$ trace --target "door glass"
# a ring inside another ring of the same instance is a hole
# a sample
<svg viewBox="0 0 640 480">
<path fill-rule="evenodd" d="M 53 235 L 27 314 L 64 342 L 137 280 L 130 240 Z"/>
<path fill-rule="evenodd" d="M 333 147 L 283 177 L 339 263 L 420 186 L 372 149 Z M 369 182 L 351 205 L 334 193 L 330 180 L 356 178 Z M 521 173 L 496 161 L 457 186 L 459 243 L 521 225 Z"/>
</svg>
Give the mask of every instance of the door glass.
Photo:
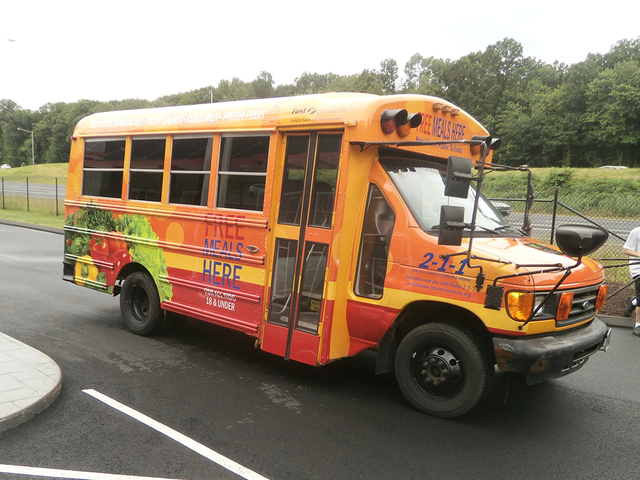
<svg viewBox="0 0 640 480">
<path fill-rule="evenodd" d="M 269 322 L 284 326 L 288 326 L 291 314 L 292 294 L 294 286 L 294 278 L 297 248 L 298 242 L 294 240 L 284 239 L 277 239 L 275 255 L 273 279 L 271 289 L 271 301 L 269 318 Z"/>
<path fill-rule="evenodd" d="M 308 224 L 311 226 L 325 228 L 331 228 L 332 217 L 333 211 L 342 138 L 342 134 L 332 134 L 328 135 L 319 135 L 317 149 L 309 220 Z"/>
<path fill-rule="evenodd" d="M 288 138 L 283 177 L 282 191 L 280 201 L 278 224 L 300 225 L 305 176 L 307 163 L 310 137 L 306 135 L 304 136 L 292 136 Z"/>
<path fill-rule="evenodd" d="M 305 246 L 304 260 L 298 312 L 298 316 L 297 329 L 312 333 L 317 333 L 320 317 L 323 294 L 328 251 L 328 245 L 316 243 L 307 242 Z"/>
<path fill-rule="evenodd" d="M 372 298 L 381 298 L 383 294 L 385 277 L 386 277 L 389 248 L 396 216 L 380 190 L 377 186 L 371 185 L 368 196 L 358 262 L 355 290 L 356 295 Z"/>
</svg>

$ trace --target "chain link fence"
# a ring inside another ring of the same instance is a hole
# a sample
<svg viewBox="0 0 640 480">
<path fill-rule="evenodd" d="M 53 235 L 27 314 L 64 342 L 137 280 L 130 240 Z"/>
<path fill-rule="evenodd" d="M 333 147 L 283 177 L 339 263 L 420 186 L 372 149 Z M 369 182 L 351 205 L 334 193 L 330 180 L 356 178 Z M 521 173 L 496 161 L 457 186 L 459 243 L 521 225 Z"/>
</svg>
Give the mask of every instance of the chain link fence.
<svg viewBox="0 0 640 480">
<path fill-rule="evenodd" d="M 20 179 L 13 179 L 0 178 L 0 207 L 4 210 L 11 210 L 31 212 L 54 216 L 64 215 L 64 206 L 65 186 L 66 178 L 54 178 L 42 176 L 31 176 Z"/>
<path fill-rule="evenodd" d="M 601 263 L 605 268 L 605 276 L 608 286 L 608 302 L 617 296 L 615 302 L 619 305 L 623 305 L 627 298 L 636 295 L 628 267 L 628 257 L 622 253 L 623 246 L 630 231 L 640 225 L 640 215 L 636 214 L 629 218 L 622 218 L 594 213 L 589 214 L 578 211 L 579 205 L 571 198 L 563 199 L 556 189 L 555 197 L 550 199 L 535 199 L 530 210 L 530 218 L 532 230 L 531 237 L 548 243 L 555 244 L 555 232 L 558 226 L 566 224 L 594 225 L 604 228 L 609 234 L 608 239 L 602 247 L 588 256 Z M 524 212 L 526 200 L 522 198 L 498 198 L 492 197 L 491 201 L 498 204 L 500 210 L 509 212 L 506 218 L 514 228 L 523 228 Z M 633 210 L 638 202 L 635 198 L 629 198 L 629 209 Z"/>
</svg>

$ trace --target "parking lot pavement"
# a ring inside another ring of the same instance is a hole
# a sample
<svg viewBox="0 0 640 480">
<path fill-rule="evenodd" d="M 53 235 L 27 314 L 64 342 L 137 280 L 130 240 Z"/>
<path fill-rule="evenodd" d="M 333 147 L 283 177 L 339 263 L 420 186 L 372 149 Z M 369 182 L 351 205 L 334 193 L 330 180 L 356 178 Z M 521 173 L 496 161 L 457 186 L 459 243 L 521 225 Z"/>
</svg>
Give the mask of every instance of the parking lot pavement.
<svg viewBox="0 0 640 480">
<path fill-rule="evenodd" d="M 62 385 L 60 368 L 51 358 L 37 350 L 0 332 L 0 433 L 17 426 L 31 419 L 51 405 L 57 398 L 60 393 Z M 634 323 L 632 318 L 600 316 L 601 320 L 611 326 L 632 327 Z"/>
</svg>

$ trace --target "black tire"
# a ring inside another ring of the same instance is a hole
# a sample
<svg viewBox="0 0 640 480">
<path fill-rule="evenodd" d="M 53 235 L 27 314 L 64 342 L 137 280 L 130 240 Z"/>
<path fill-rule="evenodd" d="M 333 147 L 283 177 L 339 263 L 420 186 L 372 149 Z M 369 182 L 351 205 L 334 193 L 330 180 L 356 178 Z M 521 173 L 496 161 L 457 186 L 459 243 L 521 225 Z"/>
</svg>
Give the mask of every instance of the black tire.
<svg viewBox="0 0 640 480">
<path fill-rule="evenodd" d="M 493 367 L 475 337 L 452 325 L 440 323 L 429 323 L 418 327 L 407 334 L 400 344 L 396 355 L 395 368 L 397 382 L 406 399 L 421 411 L 440 418 L 451 418 L 459 416 L 471 410 L 485 397 L 491 382 Z"/>
<path fill-rule="evenodd" d="M 121 314 L 125 324 L 130 331 L 138 335 L 145 336 L 151 335 L 155 332 L 163 325 L 164 313 L 161 307 L 158 291 L 154 281 L 151 276 L 144 272 L 135 272 L 126 277 L 120 293 L 120 304 Z"/>
</svg>

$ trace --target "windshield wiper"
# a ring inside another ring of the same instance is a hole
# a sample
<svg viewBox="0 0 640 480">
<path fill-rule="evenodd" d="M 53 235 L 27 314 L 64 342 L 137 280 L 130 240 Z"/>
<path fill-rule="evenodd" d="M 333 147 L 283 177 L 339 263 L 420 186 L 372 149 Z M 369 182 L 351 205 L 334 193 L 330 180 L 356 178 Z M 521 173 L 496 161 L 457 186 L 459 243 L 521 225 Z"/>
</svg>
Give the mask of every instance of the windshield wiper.
<svg viewBox="0 0 640 480">
<path fill-rule="evenodd" d="M 496 235 L 500 235 L 500 231 L 498 230 L 505 228 L 509 228 L 505 226 L 500 226 L 495 229 L 493 229 L 479 225 L 476 225 L 476 228 L 479 228 L 485 231 L 492 233 Z"/>
</svg>

